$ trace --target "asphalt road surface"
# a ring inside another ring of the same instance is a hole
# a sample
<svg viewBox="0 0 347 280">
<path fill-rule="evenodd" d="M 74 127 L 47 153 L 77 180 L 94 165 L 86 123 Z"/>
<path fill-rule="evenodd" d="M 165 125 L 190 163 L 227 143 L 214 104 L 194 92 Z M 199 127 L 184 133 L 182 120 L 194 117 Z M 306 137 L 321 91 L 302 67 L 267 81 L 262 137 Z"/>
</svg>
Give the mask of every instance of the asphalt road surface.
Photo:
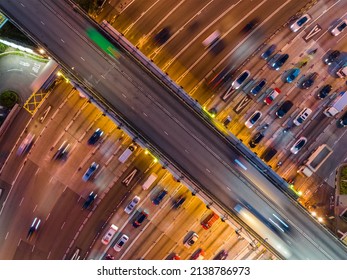
<svg viewBox="0 0 347 280">
<path fill-rule="evenodd" d="M 97 49 L 93 44 L 88 42 L 85 32 L 86 28 L 90 26 L 88 22 L 74 12 L 71 7 L 66 5 L 64 1 L 47 1 L 44 6 L 41 2 L 34 5 L 28 1 L 10 4 L 5 1 L 0 1 L 1 8 L 11 17 L 15 18 L 20 25 L 45 43 L 50 51 L 58 58 L 74 70 L 108 100 L 116 110 L 120 112 L 143 134 L 171 158 L 198 182 L 211 192 L 225 205 L 231 208 L 236 204 L 238 200 L 245 201 L 255 208 L 261 211 L 264 216 L 270 216 L 275 212 L 287 222 L 291 229 L 289 233 L 281 237 L 286 248 L 285 258 L 292 259 L 346 259 L 346 250 L 341 244 L 296 207 L 281 192 L 277 190 L 256 170 L 245 161 L 246 170 L 233 165 L 235 159 L 239 158 L 238 154 L 234 151 L 189 110 L 181 104 L 127 57 L 123 57 L 117 63 Z M 268 201 L 261 198 L 260 190 L 268 196 Z M 257 190 L 248 183 L 252 182 L 257 186 Z"/>
</svg>

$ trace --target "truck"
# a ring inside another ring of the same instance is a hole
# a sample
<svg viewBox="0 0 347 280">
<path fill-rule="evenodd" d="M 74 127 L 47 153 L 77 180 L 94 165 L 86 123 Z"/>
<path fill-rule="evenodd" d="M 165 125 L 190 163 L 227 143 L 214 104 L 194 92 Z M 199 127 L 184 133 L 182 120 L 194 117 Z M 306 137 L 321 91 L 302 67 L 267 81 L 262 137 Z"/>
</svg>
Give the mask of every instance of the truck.
<svg viewBox="0 0 347 280">
<path fill-rule="evenodd" d="M 118 160 L 122 163 L 124 163 L 137 148 L 138 147 L 134 144 L 130 144 L 128 148 L 119 156 Z"/>
<path fill-rule="evenodd" d="M 336 74 L 339 78 L 343 78 L 347 77 L 347 64 L 344 64 L 336 73 Z"/>
<path fill-rule="evenodd" d="M 339 112 L 343 111 L 347 104 L 347 94 L 344 94 L 347 92 L 341 92 L 333 101 L 323 112 L 327 117 L 332 117 L 339 113 Z"/>
<path fill-rule="evenodd" d="M 307 177 L 309 177 L 315 172 L 316 172 L 319 168 L 332 153 L 332 149 L 325 144 L 323 144 L 318 147 L 309 157 L 304 163 L 303 165 L 299 167 L 297 172 Z"/>
</svg>

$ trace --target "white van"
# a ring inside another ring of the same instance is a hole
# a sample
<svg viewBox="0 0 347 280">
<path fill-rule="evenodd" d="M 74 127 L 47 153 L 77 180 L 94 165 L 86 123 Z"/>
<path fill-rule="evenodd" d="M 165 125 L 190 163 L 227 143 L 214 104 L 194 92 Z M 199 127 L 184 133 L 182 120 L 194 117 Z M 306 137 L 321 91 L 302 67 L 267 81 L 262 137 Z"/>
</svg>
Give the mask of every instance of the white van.
<svg viewBox="0 0 347 280">
<path fill-rule="evenodd" d="M 104 245 L 108 245 L 109 244 L 111 240 L 114 236 L 118 229 L 118 227 L 116 225 L 112 224 L 110 228 L 104 236 L 101 241 Z"/>
<path fill-rule="evenodd" d="M 220 35 L 221 35 L 219 31 L 217 31 L 219 30 L 215 31 L 202 42 L 202 43 L 205 47 L 207 50 L 207 48 L 211 48 L 219 41 L 220 37 Z"/>
<path fill-rule="evenodd" d="M 309 116 L 312 112 L 313 111 L 309 108 L 304 108 L 297 116 L 293 121 L 293 123 L 297 126 L 301 125 Z"/>
<path fill-rule="evenodd" d="M 142 186 L 143 190 L 146 190 L 151 187 L 151 186 L 155 181 L 157 179 L 158 175 L 154 173 L 152 173 L 143 184 Z"/>
<path fill-rule="evenodd" d="M 121 163 L 124 163 L 137 148 L 138 147 L 134 144 L 131 144 L 120 156 L 118 159 Z"/>
</svg>

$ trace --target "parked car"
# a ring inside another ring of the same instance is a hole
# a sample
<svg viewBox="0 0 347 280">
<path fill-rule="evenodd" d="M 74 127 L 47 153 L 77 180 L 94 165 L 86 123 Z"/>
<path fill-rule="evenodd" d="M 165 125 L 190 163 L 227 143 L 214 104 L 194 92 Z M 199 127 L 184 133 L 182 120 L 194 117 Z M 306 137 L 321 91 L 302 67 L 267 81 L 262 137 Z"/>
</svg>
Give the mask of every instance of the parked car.
<svg viewBox="0 0 347 280">
<path fill-rule="evenodd" d="M 331 31 L 331 33 L 333 36 L 337 36 L 346 29 L 347 25 L 347 20 L 345 19 L 343 20 L 336 25 Z"/>
<path fill-rule="evenodd" d="M 294 154 L 297 154 L 303 147 L 307 142 L 307 138 L 303 137 L 300 137 L 293 145 L 290 149 L 290 152 Z"/>
<path fill-rule="evenodd" d="M 313 111 L 309 108 L 304 108 L 297 116 L 293 121 L 293 123 L 297 126 L 301 125 L 309 116 L 312 112 Z"/>
<path fill-rule="evenodd" d="M 118 230 L 118 227 L 116 225 L 112 224 L 106 233 L 101 240 L 101 243 L 105 245 L 108 245 Z"/>
<path fill-rule="evenodd" d="M 270 105 L 277 96 L 281 93 L 280 89 L 276 88 L 274 89 L 270 89 L 265 98 L 264 101 L 267 105 Z"/>
<path fill-rule="evenodd" d="M 220 251 L 214 258 L 214 260 L 224 260 L 228 257 L 228 253 L 227 251 L 223 249 L 223 250 Z"/>
<path fill-rule="evenodd" d="M 136 206 L 139 202 L 140 201 L 140 197 L 139 196 L 135 196 L 129 203 L 124 210 L 127 214 L 129 214 L 134 210 Z"/>
<path fill-rule="evenodd" d="M 171 253 L 167 259 L 168 260 L 181 260 L 181 256 L 180 258 L 179 254 L 176 253 L 172 253 L 172 255 Z"/>
<path fill-rule="evenodd" d="M 261 79 L 250 91 L 250 93 L 254 95 L 255 96 L 263 89 L 266 84 L 266 79 Z"/>
<path fill-rule="evenodd" d="M 193 246 L 198 239 L 199 237 L 197 233 L 195 232 L 191 232 L 190 234 L 184 243 L 185 246 L 189 248 L 189 247 Z"/>
<path fill-rule="evenodd" d="M 165 43 L 170 37 L 171 35 L 170 28 L 168 27 L 163 27 L 154 37 L 154 41 L 155 43 L 160 45 Z"/>
<path fill-rule="evenodd" d="M 311 20 L 311 18 L 308 14 L 304 14 L 291 25 L 290 28 L 293 32 L 297 32 L 299 30 L 306 24 Z"/>
<path fill-rule="evenodd" d="M 269 162 L 277 153 L 277 150 L 275 148 L 269 147 L 269 149 L 268 147 L 264 153 L 263 153 L 261 157 L 265 162 Z"/>
<path fill-rule="evenodd" d="M 83 181 L 88 181 L 91 177 L 96 171 L 99 167 L 99 166 L 100 165 L 95 162 L 93 162 L 82 177 Z"/>
<path fill-rule="evenodd" d="M 347 112 L 345 112 L 341 117 L 339 120 L 339 124 L 344 127 L 347 126 Z"/>
<path fill-rule="evenodd" d="M 107 254 L 105 258 L 105 260 L 114 260 L 115 259 L 114 256 L 113 256 L 109 254 Z"/>
<path fill-rule="evenodd" d="M 318 95 L 317 95 L 319 99 L 323 99 L 326 98 L 331 91 L 332 90 L 332 86 L 328 84 L 324 86 L 323 86 L 321 90 L 319 91 Z"/>
<path fill-rule="evenodd" d="M 97 196 L 97 194 L 92 191 L 89 195 L 86 201 L 84 202 L 83 207 L 85 209 L 89 208 L 89 206 L 93 203 Z"/>
<path fill-rule="evenodd" d="M 133 227 L 137 228 L 138 227 L 146 220 L 148 216 L 148 212 L 146 210 L 142 210 L 137 216 L 135 220 L 133 222 Z"/>
<path fill-rule="evenodd" d="M 276 44 L 275 46 L 274 44 L 270 46 L 261 54 L 261 58 L 264 58 L 262 59 L 267 60 L 274 52 L 276 48 Z"/>
<path fill-rule="evenodd" d="M 250 75 L 250 71 L 246 70 L 244 70 L 232 83 L 232 87 L 235 89 L 239 89 L 244 82 L 248 79 Z"/>
<path fill-rule="evenodd" d="M 159 205 L 160 203 L 164 198 L 167 194 L 169 192 L 165 189 L 164 189 L 160 191 L 152 201 L 154 205 Z"/>
<path fill-rule="evenodd" d="M 252 148 L 255 148 L 264 137 L 265 135 L 263 133 L 259 132 L 257 132 L 251 139 L 249 142 L 249 146 Z"/>
<path fill-rule="evenodd" d="M 255 123 L 261 118 L 262 114 L 260 111 L 256 111 L 246 120 L 245 125 L 248 128 L 252 128 Z"/>
<path fill-rule="evenodd" d="M 184 202 L 185 202 L 186 198 L 184 195 L 180 195 L 177 199 L 175 199 L 173 204 L 173 208 L 177 209 L 181 207 Z"/>
<path fill-rule="evenodd" d="M 205 251 L 203 249 L 199 248 L 199 249 L 195 251 L 192 255 L 190 259 L 193 260 L 203 260 L 205 256 Z"/>
<path fill-rule="evenodd" d="M 280 118 L 284 117 L 285 114 L 292 108 L 293 104 L 291 101 L 287 100 L 282 103 L 282 104 L 276 112 L 277 117 Z"/>
<path fill-rule="evenodd" d="M 103 131 L 99 128 L 98 127 L 90 138 L 89 137 L 88 144 L 94 145 L 100 138 L 103 134 Z"/>
<path fill-rule="evenodd" d="M 339 52 L 341 51 L 335 50 L 333 51 L 325 58 L 324 62 L 328 65 L 330 65 L 337 60 L 341 53 Z"/>
<path fill-rule="evenodd" d="M 283 54 L 279 56 L 271 65 L 272 68 L 276 70 L 278 70 L 284 65 L 287 60 L 288 60 L 289 56 L 288 54 Z"/>
<path fill-rule="evenodd" d="M 301 82 L 300 87 L 304 89 L 308 89 L 309 88 L 313 85 L 315 80 L 317 79 L 318 75 L 318 74 L 319 73 L 316 72 L 312 73 L 305 79 Z"/>
<path fill-rule="evenodd" d="M 287 83 L 291 83 L 299 76 L 300 72 L 301 72 L 299 68 L 294 68 L 290 70 L 288 76 L 286 77 L 286 81 Z"/>
<path fill-rule="evenodd" d="M 128 242 L 129 238 L 126 234 L 123 234 L 118 240 L 114 246 L 113 249 L 118 252 L 119 251 L 123 248 L 126 243 Z"/>
</svg>

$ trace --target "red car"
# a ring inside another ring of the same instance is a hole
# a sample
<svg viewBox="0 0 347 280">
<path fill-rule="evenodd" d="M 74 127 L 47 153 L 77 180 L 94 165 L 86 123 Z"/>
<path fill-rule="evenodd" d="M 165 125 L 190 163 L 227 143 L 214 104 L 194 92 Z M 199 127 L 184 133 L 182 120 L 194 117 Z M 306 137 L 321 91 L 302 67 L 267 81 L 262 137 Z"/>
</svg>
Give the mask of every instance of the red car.
<svg viewBox="0 0 347 280">
<path fill-rule="evenodd" d="M 225 250 L 221 250 L 215 257 L 214 260 L 225 260 L 227 258 L 228 254 L 229 253 Z"/>
<path fill-rule="evenodd" d="M 271 91 L 267 94 L 265 100 L 264 98 L 264 102 L 268 105 L 270 105 L 275 98 L 281 93 L 281 90 L 277 88 L 273 89 L 271 89 Z"/>
<path fill-rule="evenodd" d="M 190 259 L 193 260 L 203 260 L 205 256 L 205 253 L 203 249 L 200 248 L 194 252 Z"/>
<path fill-rule="evenodd" d="M 169 259 L 172 260 L 181 260 L 181 257 L 176 253 L 174 253 L 170 255 Z"/>
</svg>

